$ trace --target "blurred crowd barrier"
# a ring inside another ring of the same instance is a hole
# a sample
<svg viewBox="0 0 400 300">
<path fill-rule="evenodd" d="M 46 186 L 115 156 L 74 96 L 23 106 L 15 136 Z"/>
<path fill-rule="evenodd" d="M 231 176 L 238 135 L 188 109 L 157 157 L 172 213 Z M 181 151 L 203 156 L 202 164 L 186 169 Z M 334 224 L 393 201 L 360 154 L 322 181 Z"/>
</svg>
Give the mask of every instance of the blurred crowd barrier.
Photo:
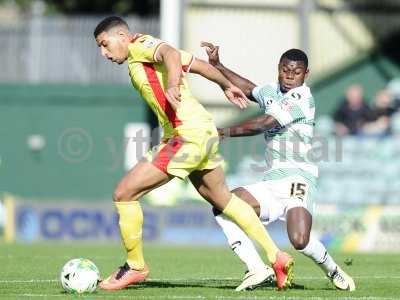
<svg viewBox="0 0 400 300">
<path fill-rule="evenodd" d="M 23 199 L 3 193 L 0 198 L 0 234 L 5 242 L 35 242 L 82 241 L 94 243 L 114 242 L 119 244 L 120 240 L 117 214 L 113 207 L 111 201 L 98 203 L 66 201 L 34 201 Z M 318 238 L 330 249 L 347 252 L 360 251 L 376 251 L 391 252 L 400 250 L 399 240 L 400 236 L 400 205 L 361 205 L 319 204 L 314 216 L 313 235 Z M 143 238 L 148 242 L 179 245 L 226 245 L 225 237 L 213 217 L 210 206 L 203 202 L 199 204 L 189 203 L 167 207 L 161 207 L 147 204 L 143 204 L 144 216 Z M 290 243 L 287 238 L 285 224 L 281 221 L 268 225 L 268 231 L 276 242 L 282 247 L 289 247 Z"/>
</svg>

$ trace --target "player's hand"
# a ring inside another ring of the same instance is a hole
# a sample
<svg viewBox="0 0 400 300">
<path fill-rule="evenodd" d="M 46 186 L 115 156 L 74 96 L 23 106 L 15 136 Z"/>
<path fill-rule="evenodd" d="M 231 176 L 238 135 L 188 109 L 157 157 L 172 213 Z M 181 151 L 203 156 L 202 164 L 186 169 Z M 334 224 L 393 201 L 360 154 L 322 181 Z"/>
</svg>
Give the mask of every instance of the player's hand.
<svg viewBox="0 0 400 300">
<path fill-rule="evenodd" d="M 174 86 L 167 88 L 167 90 L 165 91 L 165 95 L 169 103 L 170 103 L 174 110 L 175 110 L 179 107 L 181 99 L 181 94 L 179 86 Z"/>
<path fill-rule="evenodd" d="M 202 41 L 204 42 L 201 42 L 201 47 L 204 47 L 206 51 L 209 58 L 209 63 L 214 66 L 220 65 L 219 50 L 219 46 L 216 46 L 211 43 Z"/>
<path fill-rule="evenodd" d="M 250 102 L 250 101 L 242 91 L 242 90 L 237 87 L 233 85 L 228 88 L 225 89 L 224 92 L 229 101 L 235 105 L 242 109 L 246 108 Z"/>
</svg>

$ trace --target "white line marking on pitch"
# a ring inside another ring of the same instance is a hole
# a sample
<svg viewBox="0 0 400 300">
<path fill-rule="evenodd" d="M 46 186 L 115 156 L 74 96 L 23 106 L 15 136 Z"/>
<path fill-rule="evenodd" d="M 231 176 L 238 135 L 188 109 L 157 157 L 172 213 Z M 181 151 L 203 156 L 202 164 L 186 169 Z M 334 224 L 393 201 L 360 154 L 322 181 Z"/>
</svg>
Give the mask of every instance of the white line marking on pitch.
<svg viewBox="0 0 400 300">
<path fill-rule="evenodd" d="M 223 277 L 219 278 L 215 277 L 216 278 L 151 278 L 146 281 L 151 282 L 157 282 L 161 281 L 170 282 L 182 282 L 205 281 L 216 281 L 220 280 L 225 281 L 233 280 L 236 281 L 240 281 L 240 278 L 228 277 Z M 41 279 L 19 280 L 1 280 L 0 278 L 0 283 L 43 283 L 58 282 L 58 279 Z M 353 278 L 360 279 L 400 279 L 400 276 L 353 276 Z M 321 280 L 326 278 L 324 277 L 313 277 L 295 277 L 295 279 L 300 280 Z"/>
<path fill-rule="evenodd" d="M 304 300 L 302 299 L 311 300 L 323 300 L 327 299 L 344 300 L 350 300 L 354 299 L 361 300 L 394 300 L 399 298 L 391 297 L 373 297 L 369 296 L 353 297 L 327 297 L 291 296 L 287 297 L 283 296 L 272 296 L 268 297 L 252 296 L 254 297 L 248 296 L 239 295 L 237 296 L 216 296 L 211 298 L 220 300 L 239 299 L 251 299 L 255 300 L 259 299 L 280 300 Z M 135 299 L 210 299 L 210 296 L 192 295 L 170 296 L 162 295 L 164 296 L 141 296 L 135 295 Z M 97 295 L 92 294 L 88 295 L 79 295 L 83 298 L 98 299 L 116 299 L 121 298 L 125 299 L 129 298 L 132 299 L 132 295 Z M 58 294 L 35 294 L 28 293 L 24 294 L 3 294 L 3 296 L 33 297 L 65 297 L 69 295 L 65 294 L 66 295 Z"/>
<path fill-rule="evenodd" d="M 207 299 L 206 297 L 197 295 L 175 296 L 137 296 L 135 295 L 134 299 Z M 93 299 L 93 298 L 100 299 L 106 299 L 111 298 L 109 299 L 127 298 L 132 299 L 132 295 L 107 295 L 81 294 L 83 295 L 79 295 L 79 297 Z M 67 297 L 71 295 L 67 294 L 7 294 L 5 296 L 31 297 Z M 242 299 L 244 298 L 239 298 Z"/>
<path fill-rule="evenodd" d="M 60 280 L 55 279 L 32 279 L 30 280 L 0 280 L 0 283 L 43 283 L 56 282 Z"/>
<path fill-rule="evenodd" d="M 69 255 L 56 256 L 44 255 L 34 255 L 33 258 L 38 259 L 61 258 L 64 259 L 71 259 L 71 256 Z M 14 255 L 8 254 L 10 255 L 0 255 L 0 259 L 15 259 L 22 258 L 20 259 L 26 258 L 26 256 L 18 255 Z M 90 258 L 94 260 L 108 260 L 115 259 L 115 257 L 109 256 L 94 256 Z"/>
</svg>

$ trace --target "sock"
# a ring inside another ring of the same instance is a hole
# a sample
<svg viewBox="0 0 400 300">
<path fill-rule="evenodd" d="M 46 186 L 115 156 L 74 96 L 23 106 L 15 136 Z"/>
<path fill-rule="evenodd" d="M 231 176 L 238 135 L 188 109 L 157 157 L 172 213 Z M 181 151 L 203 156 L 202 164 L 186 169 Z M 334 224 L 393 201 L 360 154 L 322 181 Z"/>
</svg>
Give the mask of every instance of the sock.
<svg viewBox="0 0 400 300">
<path fill-rule="evenodd" d="M 265 265 L 254 246 L 252 242 L 239 226 L 232 221 L 224 215 L 220 214 L 215 217 L 216 221 L 221 227 L 224 233 L 231 248 L 239 258 L 246 266 L 248 271 L 255 271 L 265 267 Z"/>
<path fill-rule="evenodd" d="M 300 252 L 309 257 L 327 274 L 332 272 L 336 270 L 337 265 L 329 254 L 324 246 L 320 241 L 310 238 L 309 242 L 305 248 L 301 250 L 297 250 Z"/>
<path fill-rule="evenodd" d="M 266 253 L 269 261 L 273 264 L 276 260 L 276 256 L 279 251 L 278 247 L 276 245 L 269 235 L 265 228 L 259 219 L 251 206 L 244 201 L 237 197 L 237 196 L 233 194 L 231 199 L 223 211 L 223 213 L 234 221 L 248 236 L 254 240 L 259 243 Z"/>
<path fill-rule="evenodd" d="M 139 201 L 130 201 L 128 202 L 115 202 L 115 204 L 119 214 L 119 225 L 122 238 L 124 246 L 127 252 L 127 262 L 132 269 L 138 270 L 142 270 L 144 267 L 144 261 L 142 245 L 142 236 L 143 214 Z"/>
</svg>

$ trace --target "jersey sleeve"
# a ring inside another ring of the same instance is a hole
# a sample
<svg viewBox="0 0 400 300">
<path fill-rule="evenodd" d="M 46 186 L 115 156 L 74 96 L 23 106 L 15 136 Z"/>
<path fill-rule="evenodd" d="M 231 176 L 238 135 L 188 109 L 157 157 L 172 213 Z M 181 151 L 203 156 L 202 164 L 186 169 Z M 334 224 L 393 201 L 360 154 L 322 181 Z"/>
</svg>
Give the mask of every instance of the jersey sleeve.
<svg viewBox="0 0 400 300">
<path fill-rule="evenodd" d="M 286 126 L 292 123 L 296 123 L 300 121 L 307 121 L 307 111 L 309 110 L 310 102 L 313 98 L 307 98 L 299 93 L 293 93 L 288 95 L 283 100 L 278 103 L 277 101 L 273 101 L 270 105 L 266 110 L 265 113 L 270 115 L 276 119 L 281 126 Z"/>
<path fill-rule="evenodd" d="M 135 62 L 152 63 L 158 62 L 156 58 L 157 52 L 162 44 L 166 44 L 166 42 L 148 35 L 143 35 L 130 47 L 129 51 L 131 51 L 131 55 L 134 59 Z M 191 66 L 194 60 L 194 56 L 192 54 L 182 50 L 180 50 L 182 69 L 185 72 L 189 72 Z"/>
<path fill-rule="evenodd" d="M 165 42 L 159 39 L 153 37 L 149 35 L 143 35 L 136 40 L 129 49 L 133 58 L 135 62 L 152 63 L 157 62 L 156 57 L 157 52 L 161 45 L 165 44 Z"/>
<path fill-rule="evenodd" d="M 281 126 L 285 126 L 291 123 L 302 121 L 307 119 L 307 114 L 312 98 L 311 94 L 305 89 L 297 89 L 287 93 L 282 101 L 276 97 L 276 88 L 270 84 L 262 87 L 257 87 L 253 89 L 252 94 L 259 104 L 261 108 L 263 108 L 266 114 L 270 115 L 276 119 Z"/>
<path fill-rule="evenodd" d="M 256 100 L 261 108 L 266 109 L 271 101 L 271 100 L 275 98 L 275 88 L 271 85 L 269 84 L 261 87 L 257 86 L 252 90 L 252 95 L 255 100 Z"/>
<path fill-rule="evenodd" d="M 275 103 L 274 102 L 266 112 L 268 114 L 275 118 L 281 126 L 286 126 L 291 123 L 297 122 L 301 120 L 305 120 L 306 117 L 300 105 L 296 104 L 289 100 L 284 100 L 279 104 Z"/>
</svg>

